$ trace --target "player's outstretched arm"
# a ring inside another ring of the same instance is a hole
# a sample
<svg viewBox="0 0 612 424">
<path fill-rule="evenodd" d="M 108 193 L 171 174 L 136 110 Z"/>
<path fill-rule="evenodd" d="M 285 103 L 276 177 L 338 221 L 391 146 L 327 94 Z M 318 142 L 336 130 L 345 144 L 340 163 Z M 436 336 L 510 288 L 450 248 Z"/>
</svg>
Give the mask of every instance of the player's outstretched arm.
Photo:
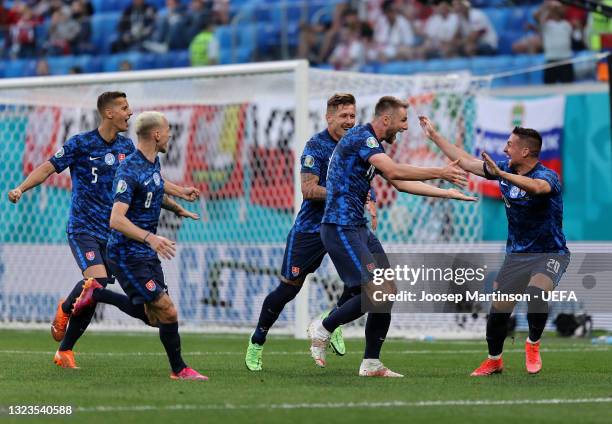
<svg viewBox="0 0 612 424">
<path fill-rule="evenodd" d="M 319 182 L 319 176 L 315 174 L 311 173 L 301 173 L 301 189 L 304 200 L 308 200 L 325 201 L 326 197 L 326 189 L 318 184 Z"/>
<path fill-rule="evenodd" d="M 445 198 L 466 201 L 478 201 L 477 197 L 468 196 L 456 189 L 443 189 L 418 181 L 409 181 L 391 180 L 392 185 L 401 192 L 423 196 Z"/>
<path fill-rule="evenodd" d="M 459 160 L 458 165 L 463 169 L 471 173 L 484 177 L 483 166 L 483 161 L 473 156 L 466 152 L 461 148 L 452 144 L 437 132 L 432 122 L 425 116 L 419 116 L 419 122 L 426 136 L 436 144 L 450 160 L 454 161 Z"/>
<path fill-rule="evenodd" d="M 532 178 L 506 172 L 500 169 L 488 154 L 484 153 L 482 155 L 488 171 L 491 175 L 507 181 L 528 193 L 534 195 L 543 195 L 551 193 L 552 187 L 548 181 L 541 179 Z"/>
<path fill-rule="evenodd" d="M 164 193 L 173 196 L 192 202 L 199 198 L 200 192 L 197 188 L 193 187 L 183 187 L 166 180 L 164 180 Z"/>
<path fill-rule="evenodd" d="M 126 216 L 129 206 L 128 204 L 122 202 L 116 201 L 113 206 L 110 219 L 110 228 L 120 232 L 129 238 L 149 245 L 153 250 L 166 259 L 171 259 L 176 254 L 176 243 L 168 239 L 149 232 L 133 224 Z"/>
<path fill-rule="evenodd" d="M 20 199 L 23 193 L 41 184 L 52 174 L 56 171 L 54 166 L 48 160 L 33 170 L 19 186 L 9 191 L 8 196 L 9 200 L 13 203 L 17 203 Z"/>
<path fill-rule="evenodd" d="M 195 213 L 189 211 L 184 208 L 171 198 L 168 195 L 164 194 L 161 207 L 165 209 L 175 213 L 179 217 L 183 217 L 190 218 L 195 220 L 199 220 L 199 215 Z"/>
<path fill-rule="evenodd" d="M 419 167 L 403 164 L 398 164 L 392 160 L 389 156 L 384 153 L 378 153 L 373 155 L 368 159 L 370 163 L 380 171 L 387 180 L 418 181 L 423 181 L 433 179 L 443 179 L 461 187 L 467 186 L 467 176 L 466 172 L 457 166 L 457 161 L 453 162 L 444 168 L 437 168 Z"/>
</svg>

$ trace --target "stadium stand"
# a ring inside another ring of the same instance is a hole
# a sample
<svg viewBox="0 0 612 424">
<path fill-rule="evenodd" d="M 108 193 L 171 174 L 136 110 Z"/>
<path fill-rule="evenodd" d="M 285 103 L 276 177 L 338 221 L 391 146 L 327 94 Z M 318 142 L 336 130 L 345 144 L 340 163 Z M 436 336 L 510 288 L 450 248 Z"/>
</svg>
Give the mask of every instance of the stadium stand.
<svg viewBox="0 0 612 424">
<path fill-rule="evenodd" d="M 227 22 L 213 14 L 217 9 L 217 2 L 210 0 L 205 2 L 210 11 L 214 27 L 214 36 L 219 46 L 217 63 L 224 64 L 294 58 L 297 53 L 302 25 L 306 23 L 327 28 L 331 25 L 337 5 L 351 3 L 339 0 L 328 1 L 314 0 L 230 0 Z M 132 4 L 132 0 L 91 0 L 91 6 L 95 12 L 91 17 L 91 43 L 96 54 L 84 55 L 47 56 L 43 45 L 48 36 L 51 19 L 50 12 L 40 18 L 35 28 L 36 54 L 29 57 L 14 56 L 11 52 L 11 28 L 5 28 L 0 35 L 0 42 L 4 39 L 0 67 L 0 76 L 5 78 L 36 75 L 36 59 L 47 57 L 51 75 L 67 74 L 75 66 L 86 72 L 108 72 L 117 71 L 123 62 L 128 61 L 135 70 L 189 66 L 189 50 L 155 53 L 144 51 L 131 51 L 111 54 L 111 46 L 117 35 L 117 27 L 124 9 Z M 386 63 L 368 62 L 358 68 L 363 72 L 378 72 L 386 74 L 409 74 L 419 72 L 441 72 L 467 70 L 478 75 L 500 72 L 546 63 L 542 54 L 526 55 L 515 55 L 512 50 L 514 43 L 525 35 L 525 23 L 533 20 L 533 14 L 541 6 L 532 2 L 520 1 L 518 5 L 512 5 L 511 0 L 473 0 L 471 5 L 484 11 L 499 35 L 498 50 L 496 56 L 457 57 L 446 59 L 433 58 L 429 60 L 391 61 Z M 519 75 L 495 81 L 496 85 L 542 84 L 542 72 L 531 74 Z M 165 14 L 166 0 L 146 0 L 147 4 L 154 6 L 158 12 L 158 17 Z M 8 11 L 19 2 L 5 1 L 4 8 Z M 591 78 L 590 72 L 578 72 L 578 78 Z M 314 65 L 330 70 L 330 65 L 324 61 Z M 180 0 L 184 7 L 190 7 L 191 0 Z M 359 6 L 360 2 L 351 2 L 352 6 Z M 39 4 L 45 1 L 35 1 L 28 4 Z"/>
</svg>

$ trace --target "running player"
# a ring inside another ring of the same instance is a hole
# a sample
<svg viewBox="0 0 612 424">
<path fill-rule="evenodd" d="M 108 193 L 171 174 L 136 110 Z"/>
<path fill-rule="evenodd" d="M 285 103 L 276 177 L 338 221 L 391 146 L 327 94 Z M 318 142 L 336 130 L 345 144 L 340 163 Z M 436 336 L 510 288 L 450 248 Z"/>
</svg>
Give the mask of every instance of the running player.
<svg viewBox="0 0 612 424">
<path fill-rule="evenodd" d="M 50 159 L 34 169 L 20 185 L 8 193 L 9 200 L 15 204 L 19 201 L 23 193 L 43 183 L 52 174 L 70 168 L 72 183 L 72 201 L 66 232 L 73 255 L 85 279 L 79 280 L 66 299 L 60 301 L 51 328 L 52 338 L 61 343 L 53 361 L 58 365 L 67 368 L 77 368 L 72 350 L 92 319 L 95 309 L 90 308 L 70 321 L 72 306 L 81 292 L 85 281 L 94 278 L 103 286 L 113 282 L 106 265 L 106 243 L 109 231 L 108 223 L 112 206 L 112 183 L 116 169 L 123 160 L 135 151 L 133 142 L 120 134 L 128 129 L 128 121 L 132 114 L 125 92 L 104 92 L 97 98 L 97 109 L 102 121 L 97 129 L 73 136 Z M 167 192 L 192 201 L 199 194 L 195 188 L 184 188 L 169 184 Z M 128 304 L 125 296 L 108 291 L 109 303 L 113 303 L 129 315 L 130 311 L 123 307 Z M 168 207 L 181 216 L 194 216 L 170 200 Z"/>
<path fill-rule="evenodd" d="M 311 341 L 311 354 L 317 366 L 326 367 L 326 349 L 329 343 L 331 333 L 339 326 L 355 320 L 362 316 L 362 287 L 372 280 L 374 268 L 389 268 L 389 262 L 379 241 L 366 227 L 363 211 L 372 178 L 379 172 L 399 191 L 427 196 L 450 198 L 468 201 L 477 200 L 454 189 L 442 189 L 425 184 L 419 181 L 439 178 L 464 186 L 467 182 L 465 173 L 453 163 L 445 168 L 424 168 L 398 164 L 386 154 L 380 142 L 385 141 L 391 144 L 395 141 L 396 133 L 406 131 L 408 127 L 407 116 L 408 104 L 394 97 L 384 96 L 376 103 L 373 122 L 363 125 L 359 125 L 348 131 L 338 144 L 330 160 L 326 187 L 327 193 L 326 204 L 321 226 L 321 239 L 341 278 L 352 297 L 336 309 L 325 319 L 315 319 L 310 325 L 308 331 Z M 403 377 L 384 366 L 379 359 L 381 349 L 389 327 L 391 318 L 390 313 L 369 313 L 365 327 L 366 345 L 364 357 L 359 370 L 359 376 Z"/>
<path fill-rule="evenodd" d="M 328 99 L 326 111 L 327 128 L 316 134 L 307 142 L 301 158 L 301 186 L 303 202 L 293 226 L 288 234 L 279 284 L 275 290 L 268 294 L 263 302 L 257 326 L 249 341 L 245 359 L 246 367 L 252 371 L 261 371 L 263 364 L 263 347 L 269 330 L 278 318 L 286 304 L 293 300 L 300 290 L 307 276 L 318 269 L 326 253 L 320 235 L 320 225 L 324 210 L 326 194 L 325 184 L 329 159 L 338 141 L 355 124 L 356 104 L 354 96 L 348 93 L 336 93 Z M 331 346 L 336 353 L 341 356 L 346 352 L 341 330 L 339 326 L 331 336 Z M 367 204 L 372 217 L 372 226 L 376 226 L 376 212 L 373 200 Z M 337 304 L 342 304 L 347 298 L 348 292 L 344 291 Z"/>
<path fill-rule="evenodd" d="M 505 260 L 496 278 L 495 286 L 500 292 L 512 294 L 525 293 L 529 295 L 527 320 L 529 327 L 529 334 L 525 346 L 527 373 L 534 374 L 541 370 L 540 340 L 548 319 L 548 304 L 543 298 L 543 294 L 556 288 L 569 263 L 570 255 L 562 228 L 563 205 L 560 182 L 556 173 L 538 161 L 543 139 L 536 130 L 519 127 L 513 128 L 504 150 L 509 159 L 495 162 L 486 153 L 482 154 L 483 161 L 473 157 L 463 150 L 451 144 L 438 133 L 428 118 L 421 116 L 420 122 L 425 134 L 452 160 L 459 160 L 459 165 L 465 170 L 492 180 L 498 180 L 505 206 L 508 223 L 508 235 Z M 515 304 L 510 302 L 493 302 L 487 321 L 486 335 L 489 357 L 470 375 L 481 376 L 501 373 L 503 369 L 502 353 L 507 331 L 507 324 Z"/>
<path fill-rule="evenodd" d="M 159 153 L 166 153 L 170 137 L 170 129 L 168 121 L 162 113 L 150 111 L 141 113 L 136 119 L 135 128 L 138 138 L 137 151 L 123 162 L 117 170 L 114 182 L 114 200 L 110 220 L 111 231 L 107 246 L 109 267 L 132 302 L 147 318 L 149 323 L 159 327 L 159 337 L 166 351 L 172 370 L 170 378 L 184 380 L 207 380 L 207 378 L 185 364 L 182 358 L 177 311 L 169 295 L 158 254 L 165 259 L 170 259 L 175 255 L 176 243 L 156 234 L 164 193 L 164 182 L 160 170 Z"/>
</svg>

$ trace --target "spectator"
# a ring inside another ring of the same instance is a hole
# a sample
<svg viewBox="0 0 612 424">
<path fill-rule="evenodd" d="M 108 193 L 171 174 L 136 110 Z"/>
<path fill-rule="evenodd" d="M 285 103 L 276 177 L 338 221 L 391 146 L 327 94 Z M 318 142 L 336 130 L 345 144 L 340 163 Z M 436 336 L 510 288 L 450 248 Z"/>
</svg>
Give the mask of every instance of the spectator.
<svg viewBox="0 0 612 424">
<path fill-rule="evenodd" d="M 35 70 L 36 74 L 36 76 L 49 76 L 50 74 L 50 70 L 49 65 L 46 59 L 42 58 L 36 62 Z"/>
<path fill-rule="evenodd" d="M 385 0 L 382 5 L 382 14 L 375 24 L 374 31 L 374 39 L 378 45 L 379 57 L 380 61 L 387 61 L 400 59 L 410 59 L 421 56 L 419 49 L 417 49 L 417 38 L 410 22 L 402 15 L 398 13 L 397 7 L 393 0 Z"/>
<path fill-rule="evenodd" d="M 297 56 L 304 59 L 308 60 L 311 64 L 316 65 L 320 63 L 320 54 L 322 45 L 325 37 L 326 29 L 324 25 L 318 24 L 309 24 L 305 22 L 300 25 L 299 42 Z"/>
<path fill-rule="evenodd" d="M 586 44 L 584 38 L 588 15 L 587 11 L 578 7 L 569 5 L 565 7 L 565 18 L 571 25 L 573 30 L 572 33 L 572 51 L 580 51 L 586 49 Z"/>
<path fill-rule="evenodd" d="M 0 0 L 0 57 L 4 55 L 4 50 L 10 46 L 10 30 L 11 26 L 17 22 L 20 16 L 12 9 L 5 8 L 4 4 L 4 0 Z"/>
<path fill-rule="evenodd" d="M 170 50 L 176 50 L 185 49 L 188 44 L 188 40 L 184 33 L 184 26 L 186 18 L 186 10 L 179 0 L 166 0 L 166 13 L 159 18 L 154 36 L 154 41 L 143 43 L 146 49 L 158 53 L 164 53 Z"/>
<path fill-rule="evenodd" d="M 79 31 L 77 36 L 71 44 L 71 49 L 74 54 L 79 54 L 92 53 L 94 50 L 91 40 L 92 31 L 91 24 L 91 15 L 90 11 L 91 5 L 89 2 L 82 0 L 74 0 L 71 6 L 72 17 L 79 25 Z"/>
<path fill-rule="evenodd" d="M 219 52 L 219 44 L 214 33 L 214 28 L 212 24 L 208 24 L 199 34 L 194 37 L 189 46 L 190 58 L 191 66 L 203 66 L 216 64 L 218 62 Z"/>
<path fill-rule="evenodd" d="M 597 51 L 604 49 L 609 49 L 608 43 L 609 45 L 610 34 L 612 34 L 612 19 L 607 18 L 605 15 L 594 12 L 588 13 L 587 23 L 585 31 L 585 35 L 587 39 L 587 44 L 590 50 Z M 602 4 L 609 7 L 612 7 L 612 0 L 603 0 Z"/>
<path fill-rule="evenodd" d="M 71 46 L 77 43 L 81 28 L 79 23 L 70 16 L 62 9 L 58 9 L 53 13 L 49 30 L 49 40 L 47 44 L 47 50 L 50 55 L 64 55 L 71 54 L 72 52 Z"/>
<path fill-rule="evenodd" d="M 572 44 L 572 34 L 573 30 L 571 25 L 565 18 L 565 11 L 562 3 L 554 2 L 550 7 L 547 14 L 541 15 L 542 22 L 541 23 L 544 55 L 547 62 L 548 63 L 571 58 L 573 54 L 571 46 Z M 565 83 L 573 82 L 575 78 L 574 73 L 573 64 L 569 63 L 544 70 L 544 80 L 545 84 L 550 84 L 558 82 Z"/>
<path fill-rule="evenodd" d="M 22 5 L 20 12 L 20 16 L 16 23 L 10 28 L 11 57 L 16 58 L 22 58 L 35 56 L 36 50 L 36 45 L 35 28 L 38 23 L 38 21 L 29 7 Z"/>
<path fill-rule="evenodd" d="M 434 14 L 428 18 L 425 25 L 424 36 L 426 37 L 424 49 L 425 53 L 428 57 L 451 57 L 457 55 L 456 40 L 459 34 L 459 19 L 457 15 L 451 11 L 450 1 L 442 0 L 434 7 Z"/>
<path fill-rule="evenodd" d="M 365 50 L 364 45 L 361 39 L 361 34 L 357 30 L 350 28 L 344 28 L 341 32 L 340 39 L 329 58 L 329 62 L 333 65 L 336 70 L 359 71 L 360 66 L 364 63 Z"/>
<path fill-rule="evenodd" d="M 542 4 L 533 14 L 532 19 L 526 22 L 523 29 L 528 33 L 524 36 L 512 44 L 512 52 L 520 54 L 534 54 L 542 52 L 543 45 L 542 44 L 541 23 L 543 16 L 547 14 L 552 4 L 554 4 L 556 0 L 545 0 Z"/>
<path fill-rule="evenodd" d="M 498 36 L 489 19 L 483 11 L 478 9 L 472 8 L 469 0 L 454 0 L 453 7 L 459 18 L 460 24 L 460 37 L 458 40 L 458 50 L 467 56 L 482 55 L 493 55 L 496 53 L 498 44 Z"/>
<path fill-rule="evenodd" d="M 131 5 L 126 8 L 121 17 L 118 27 L 119 38 L 112 43 L 111 49 L 113 53 L 129 50 L 141 50 L 143 42 L 148 40 L 152 35 L 155 26 L 156 16 L 156 11 L 155 7 L 145 3 L 145 0 L 133 0 Z"/>
<path fill-rule="evenodd" d="M 209 27 L 209 25 L 213 23 L 213 17 L 211 8 L 212 4 L 208 3 L 208 4 L 203 0 L 192 0 L 184 27 L 184 36 L 189 44 L 196 36 Z"/>
<path fill-rule="evenodd" d="M 335 45 L 340 41 L 343 30 L 347 29 L 350 31 L 359 31 L 361 27 L 359 16 L 356 10 L 349 8 L 347 4 L 338 4 L 335 9 L 334 16 L 331 27 L 325 32 L 319 51 L 318 62 L 323 63 L 327 62 L 329 57 L 333 50 Z"/>
</svg>

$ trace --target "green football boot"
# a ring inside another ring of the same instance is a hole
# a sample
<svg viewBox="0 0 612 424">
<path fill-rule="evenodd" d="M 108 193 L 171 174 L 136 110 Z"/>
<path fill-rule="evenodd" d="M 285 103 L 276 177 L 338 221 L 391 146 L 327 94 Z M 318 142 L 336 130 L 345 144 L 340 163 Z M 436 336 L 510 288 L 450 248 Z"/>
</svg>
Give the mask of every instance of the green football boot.
<svg viewBox="0 0 612 424">
<path fill-rule="evenodd" d="M 336 355 L 343 356 L 346 354 L 346 349 L 343 337 L 341 326 L 334 330 L 331 334 L 330 339 L 330 345 L 329 345 Z M 321 314 L 320 318 L 325 319 L 329 315 L 330 311 L 328 311 Z"/>
<path fill-rule="evenodd" d="M 249 337 L 249 344 L 246 352 L 245 363 L 247 368 L 251 371 L 261 371 L 263 363 L 262 358 L 263 350 L 264 346 L 253 343 Z"/>
</svg>

